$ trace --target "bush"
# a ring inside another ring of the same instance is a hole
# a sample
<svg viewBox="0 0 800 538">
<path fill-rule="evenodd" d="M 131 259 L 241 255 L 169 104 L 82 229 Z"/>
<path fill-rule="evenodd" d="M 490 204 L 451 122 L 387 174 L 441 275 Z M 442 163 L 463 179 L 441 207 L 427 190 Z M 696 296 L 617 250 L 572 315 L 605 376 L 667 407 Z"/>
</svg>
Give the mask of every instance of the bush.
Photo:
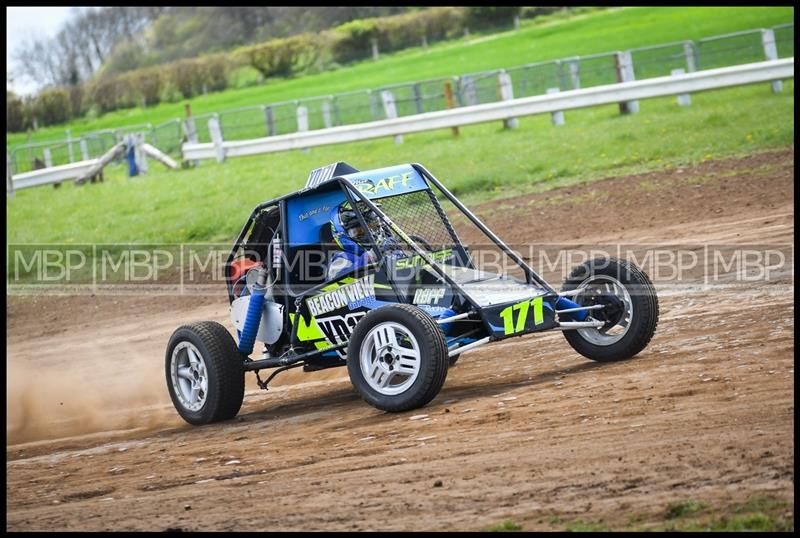
<svg viewBox="0 0 800 538">
<path fill-rule="evenodd" d="M 569 7 L 547 6 L 543 7 L 524 7 L 521 9 L 520 16 L 523 18 L 534 18 L 545 15 L 548 15 L 561 10 L 569 10 Z"/>
<path fill-rule="evenodd" d="M 234 55 L 240 61 L 245 61 L 265 78 L 276 76 L 288 77 L 305 70 L 316 63 L 322 51 L 322 40 L 310 34 L 303 34 L 295 36 L 272 40 L 256 45 L 240 48 L 235 51 Z"/>
<path fill-rule="evenodd" d="M 200 64 L 201 75 L 200 75 L 202 83 L 206 85 L 206 91 L 220 91 L 228 88 L 228 75 L 230 62 L 226 56 L 221 53 L 216 55 L 203 57 L 197 60 Z"/>
<path fill-rule="evenodd" d="M 441 7 L 439 8 L 431 8 L 418 13 L 419 23 L 424 29 L 428 39 L 433 40 L 438 40 L 452 38 L 461 35 L 465 26 L 467 17 L 467 12 L 465 8 L 455 7 Z"/>
<path fill-rule="evenodd" d="M 83 85 L 77 84 L 68 87 L 70 103 L 70 117 L 75 118 L 82 117 L 86 111 L 84 104 L 84 96 L 85 90 Z"/>
<path fill-rule="evenodd" d="M 202 77 L 203 79 L 202 69 L 199 62 L 191 60 L 183 60 L 169 65 L 170 71 L 170 82 L 180 93 L 183 97 L 188 99 L 202 92 Z"/>
<path fill-rule="evenodd" d="M 481 29 L 502 26 L 512 26 L 514 16 L 520 15 L 521 7 L 517 6 L 483 7 L 474 6 L 467 8 L 467 21 L 470 28 Z"/>
<path fill-rule="evenodd" d="M 91 82 L 86 92 L 85 101 L 88 109 L 93 105 L 98 108 L 100 113 L 104 113 L 109 112 L 118 108 L 118 95 L 119 91 L 118 86 L 117 79 L 112 76 L 107 78 L 100 78 Z"/>
<path fill-rule="evenodd" d="M 64 88 L 50 88 L 42 91 L 36 96 L 33 104 L 36 116 L 42 125 L 52 125 L 67 122 L 70 118 L 70 93 Z"/>
<path fill-rule="evenodd" d="M 140 91 L 137 84 L 137 75 L 134 71 L 120 75 L 115 78 L 115 83 L 114 90 L 116 94 L 116 107 L 120 109 L 133 108 L 137 106 L 141 103 Z"/>
<path fill-rule="evenodd" d="M 420 45 L 424 36 L 429 40 L 438 40 L 456 36 L 463 32 L 468 12 L 462 7 L 436 7 L 388 17 L 354 20 L 334 28 L 338 37 L 333 46 L 333 58 L 338 64 L 371 57 L 371 42 L 373 38 L 377 39 L 379 50 L 392 51 Z"/>
<path fill-rule="evenodd" d="M 334 42 L 333 57 L 338 63 L 344 63 L 369 57 L 371 54 L 371 40 L 378 37 L 377 19 L 372 19 L 363 19 L 351 21 L 339 26 L 334 29 L 338 35 L 338 39 Z"/>
<path fill-rule="evenodd" d="M 163 83 L 162 69 L 156 67 L 142 71 L 139 77 L 139 83 L 146 106 L 159 104 Z"/>
<path fill-rule="evenodd" d="M 26 116 L 25 105 L 22 99 L 18 97 L 14 92 L 7 91 L 7 132 L 21 132 L 26 130 L 28 124 Z"/>
</svg>

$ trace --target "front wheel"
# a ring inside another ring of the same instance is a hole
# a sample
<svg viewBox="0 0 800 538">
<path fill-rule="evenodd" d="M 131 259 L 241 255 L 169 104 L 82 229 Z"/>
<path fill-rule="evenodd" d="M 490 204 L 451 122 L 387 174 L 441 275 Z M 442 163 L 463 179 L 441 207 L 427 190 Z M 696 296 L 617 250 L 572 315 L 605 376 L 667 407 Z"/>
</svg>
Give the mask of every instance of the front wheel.
<svg viewBox="0 0 800 538">
<path fill-rule="evenodd" d="M 176 410 L 185 421 L 195 426 L 234 418 L 242 405 L 244 394 L 244 377 L 243 360 L 230 333 L 219 323 L 207 321 L 179 327 L 172 335 L 167 346 L 165 362 L 166 378 L 169 393 Z"/>
<path fill-rule="evenodd" d="M 443 385 L 447 374 L 448 362 L 448 350 L 444 335 L 433 318 L 419 308 L 404 304 L 392 304 L 370 311 L 355 327 L 348 348 L 347 368 L 352 384 L 364 400 L 378 409 L 393 412 L 406 411 L 424 406 L 436 396 Z"/>
<path fill-rule="evenodd" d="M 603 309 L 591 311 L 587 320 L 604 321 L 603 327 L 565 330 L 564 335 L 569 344 L 580 354 L 592 360 L 603 362 L 624 360 L 636 355 L 648 345 L 656 329 L 659 313 L 658 299 L 652 283 L 645 273 L 633 263 L 611 257 L 591 260 L 576 267 L 565 281 L 561 291 L 570 291 L 580 288 L 584 291 L 571 299 L 582 306 L 605 305 Z"/>
</svg>

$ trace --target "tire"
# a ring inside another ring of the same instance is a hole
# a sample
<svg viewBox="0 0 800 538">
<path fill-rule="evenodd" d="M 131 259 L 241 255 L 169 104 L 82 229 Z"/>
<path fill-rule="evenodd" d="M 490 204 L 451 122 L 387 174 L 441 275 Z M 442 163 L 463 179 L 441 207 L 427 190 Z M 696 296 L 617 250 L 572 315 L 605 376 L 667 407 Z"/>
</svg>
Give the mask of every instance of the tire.
<svg viewBox="0 0 800 538">
<path fill-rule="evenodd" d="M 379 409 L 391 412 L 400 412 L 418 408 L 427 404 L 438 394 L 446 378 L 449 360 L 445 338 L 437 323 L 426 313 L 415 306 L 403 304 L 392 304 L 372 310 L 355 326 L 348 348 L 347 368 L 353 387 L 366 402 Z"/>
<path fill-rule="evenodd" d="M 607 322 L 605 327 L 568 330 L 563 332 L 567 341 L 575 351 L 592 360 L 600 362 L 620 361 L 633 357 L 648 345 L 656 329 L 659 313 L 658 299 L 653 284 L 644 272 L 632 263 L 611 257 L 591 260 L 575 267 L 565 281 L 561 291 L 569 291 L 588 284 L 599 296 L 585 291 L 572 299 L 584 306 L 588 304 L 609 304 L 608 309 L 589 312 L 593 317 Z M 623 320 L 627 320 L 627 327 L 623 327 Z"/>
<path fill-rule="evenodd" d="M 166 383 L 174 406 L 184 421 L 194 425 L 202 425 L 234 418 L 242 405 L 244 394 L 244 377 L 243 360 L 231 335 L 221 324 L 209 320 L 179 327 L 172 335 L 167 346 L 165 361 Z M 178 369 L 183 369 L 184 375 L 179 375 Z"/>
</svg>

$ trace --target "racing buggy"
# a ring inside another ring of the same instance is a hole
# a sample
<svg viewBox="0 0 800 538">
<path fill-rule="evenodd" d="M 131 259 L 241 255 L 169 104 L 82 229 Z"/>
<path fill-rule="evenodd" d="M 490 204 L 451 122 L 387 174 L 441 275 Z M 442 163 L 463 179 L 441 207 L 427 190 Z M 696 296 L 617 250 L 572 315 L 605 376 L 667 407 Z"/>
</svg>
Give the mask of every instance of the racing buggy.
<svg viewBox="0 0 800 538">
<path fill-rule="evenodd" d="M 420 164 L 408 164 L 362 172 L 341 161 L 312 171 L 304 189 L 256 206 L 235 241 L 224 270 L 235 337 L 221 324 L 208 321 L 181 326 L 170 337 L 165 356 L 166 383 L 173 403 L 182 418 L 195 426 L 233 418 L 243 403 L 246 372 L 254 372 L 262 390 L 281 371 L 302 366 L 305 372 L 344 366 L 355 389 L 366 402 L 383 411 L 400 412 L 425 406 L 440 392 L 449 370 L 461 355 L 489 343 L 532 333 L 561 330 L 572 348 L 593 361 L 616 361 L 630 358 L 644 349 L 654 334 L 659 314 L 656 292 L 647 275 L 632 263 L 611 257 L 590 258 L 573 269 L 557 292 L 457 199 L 447 188 Z M 274 370 L 265 381 L 258 373 L 265 370 Z"/>
</svg>

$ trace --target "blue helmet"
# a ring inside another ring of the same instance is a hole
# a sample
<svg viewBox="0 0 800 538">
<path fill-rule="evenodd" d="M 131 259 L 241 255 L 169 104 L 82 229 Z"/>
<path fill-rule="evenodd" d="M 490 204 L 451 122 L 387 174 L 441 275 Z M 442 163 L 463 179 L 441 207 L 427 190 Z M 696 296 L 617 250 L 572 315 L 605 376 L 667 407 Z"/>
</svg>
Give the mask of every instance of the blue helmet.
<svg viewBox="0 0 800 538">
<path fill-rule="evenodd" d="M 343 251 L 359 256 L 363 255 L 367 250 L 368 235 L 363 228 L 356 212 L 351 207 L 349 202 L 344 202 L 331 211 L 330 223 L 333 239 Z M 380 220 L 370 208 L 362 208 L 362 215 L 373 233 L 380 228 Z"/>
</svg>

